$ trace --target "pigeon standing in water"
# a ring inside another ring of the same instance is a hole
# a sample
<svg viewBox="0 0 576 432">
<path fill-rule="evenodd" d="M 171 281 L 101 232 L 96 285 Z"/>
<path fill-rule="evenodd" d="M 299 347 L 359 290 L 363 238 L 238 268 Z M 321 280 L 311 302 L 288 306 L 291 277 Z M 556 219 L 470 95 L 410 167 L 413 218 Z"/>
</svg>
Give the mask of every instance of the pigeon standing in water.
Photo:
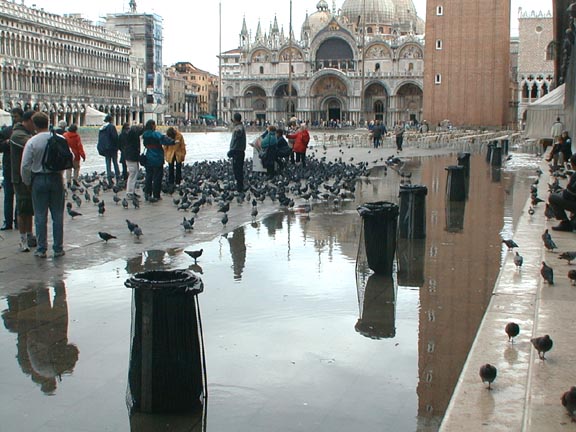
<svg viewBox="0 0 576 432">
<path fill-rule="evenodd" d="M 227 213 L 225 213 L 221 220 L 222 225 L 225 227 L 228 222 L 229 219 L 228 218 Z"/>
<path fill-rule="evenodd" d="M 484 364 L 480 369 L 479 374 L 481 378 L 483 383 L 486 382 L 488 383 L 488 389 L 491 389 L 491 384 L 495 379 L 497 375 L 497 368 L 489 364 Z"/>
<path fill-rule="evenodd" d="M 555 284 L 554 283 L 553 269 L 547 265 L 544 261 L 542 261 L 541 274 L 545 281 L 549 283 L 551 285 Z"/>
<path fill-rule="evenodd" d="M 568 263 L 570 265 L 572 261 L 576 259 L 576 251 L 566 251 L 568 252 L 564 252 L 559 255 L 559 259 L 565 259 Z"/>
<path fill-rule="evenodd" d="M 566 409 L 568 413 L 572 420 L 572 421 L 576 421 L 576 387 L 572 386 L 569 391 L 564 393 L 561 398 L 562 404 Z"/>
<path fill-rule="evenodd" d="M 569 280 L 570 280 L 572 285 L 574 285 L 576 282 L 576 270 L 570 270 L 567 275 Z"/>
<path fill-rule="evenodd" d="M 530 339 L 532 344 L 537 351 L 540 359 L 545 361 L 545 353 L 551 350 L 552 346 L 553 346 L 553 342 L 549 335 L 543 336 Z"/>
<path fill-rule="evenodd" d="M 542 239 L 544 243 L 544 245 L 548 250 L 552 251 L 557 248 L 557 246 L 553 240 L 547 228 L 544 233 L 542 235 Z"/>
<path fill-rule="evenodd" d="M 107 241 L 112 239 L 116 239 L 117 237 L 110 234 L 106 232 L 98 232 L 99 237 L 107 243 Z"/>
<path fill-rule="evenodd" d="M 195 266 L 197 263 L 197 259 L 202 255 L 203 251 L 203 249 L 199 249 L 201 250 L 190 251 L 186 251 L 186 249 L 184 252 L 194 259 L 195 263 L 194 262 Z"/>
<path fill-rule="evenodd" d="M 520 269 L 523 263 L 523 257 L 517 252 L 515 252 L 514 261 L 514 263 L 517 269 Z"/>
<path fill-rule="evenodd" d="M 520 328 L 518 324 L 513 322 L 509 322 L 505 327 L 505 331 L 509 338 L 509 342 L 513 343 L 513 338 L 517 336 L 520 332 Z"/>
<path fill-rule="evenodd" d="M 512 250 L 519 247 L 517 243 L 514 240 L 510 239 L 505 239 L 501 241 L 508 247 L 508 250 Z"/>
</svg>

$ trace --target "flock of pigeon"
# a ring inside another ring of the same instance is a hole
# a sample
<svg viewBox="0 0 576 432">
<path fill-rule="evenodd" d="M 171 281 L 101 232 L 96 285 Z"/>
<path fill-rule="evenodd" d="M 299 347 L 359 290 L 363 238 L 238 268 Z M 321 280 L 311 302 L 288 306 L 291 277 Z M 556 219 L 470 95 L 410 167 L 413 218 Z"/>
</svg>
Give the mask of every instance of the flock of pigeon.
<svg viewBox="0 0 576 432">
<path fill-rule="evenodd" d="M 292 209 L 300 199 L 298 207 L 308 216 L 312 208 L 311 202 L 323 202 L 338 207 L 344 200 L 353 200 L 355 196 L 356 180 L 360 177 L 369 175 L 368 162 L 344 162 L 341 156 L 332 161 L 310 155 L 305 166 L 288 164 L 270 181 L 261 173 L 252 172 L 250 163 L 245 163 L 245 188 L 241 191 L 236 191 L 236 184 L 229 161 L 204 161 L 182 166 L 182 182 L 178 185 L 170 185 L 165 182 L 161 187 L 165 197 L 170 194 L 174 210 L 183 213 L 181 225 L 184 232 L 191 232 L 194 228 L 195 220 L 211 208 L 217 207 L 216 212 L 222 214 L 220 221 L 224 229 L 228 223 L 230 207 L 236 204 L 240 209 L 245 202 L 250 204 L 250 217 L 254 222 L 258 215 L 258 205 L 267 199 L 283 208 Z M 127 210 L 131 207 L 135 209 L 140 208 L 140 197 L 136 194 L 131 199 L 118 197 L 123 188 L 124 184 L 110 185 L 103 174 L 93 173 L 81 175 L 79 181 L 73 184 L 68 192 L 67 213 L 73 219 L 82 215 L 80 209 L 83 203 L 92 203 L 97 207 L 99 216 L 105 216 L 106 208 L 103 192 L 113 192 L 111 201 Z M 143 230 L 136 222 L 126 219 L 128 231 L 138 239 L 143 235 Z M 116 238 L 116 234 L 99 231 L 98 235 L 105 243 Z M 386 166 L 400 166 L 402 162 L 396 157 L 392 156 L 385 161 Z M 192 258 L 197 259 L 200 255 Z"/>
<path fill-rule="evenodd" d="M 530 340 L 540 359 L 545 360 L 545 354 L 553 348 L 553 341 L 549 335 L 531 338 Z M 564 393 L 561 397 L 562 404 L 566 409 L 573 422 L 576 421 L 576 385 Z M 488 383 L 489 390 L 497 375 L 497 368 L 490 364 L 486 364 L 480 367 L 479 374 L 483 383 Z M 550 285 L 554 285 L 554 269 L 542 260 L 541 265 L 540 273 L 545 282 Z M 532 216 L 535 212 L 535 206 L 544 201 L 537 196 L 538 179 L 531 186 L 531 203 L 528 213 Z M 547 251 L 553 252 L 558 248 L 547 228 L 541 236 L 543 244 Z M 520 328 L 518 324 L 510 321 L 505 327 L 505 331 L 508 336 L 510 343 L 513 343 L 514 339 L 520 332 Z M 576 251 L 567 251 L 559 254 L 557 258 L 566 260 L 569 265 L 576 259 Z M 559 184 L 559 175 L 553 171 L 554 181 L 548 185 L 550 192 L 558 192 L 562 190 Z M 517 243 L 511 239 L 503 239 L 502 241 L 507 247 L 510 252 L 519 247 Z M 524 260 L 522 256 L 516 251 L 514 257 L 514 264 L 519 272 Z M 576 270 L 568 270 L 568 278 L 573 285 L 576 281 Z M 546 204 L 545 215 L 547 219 L 552 219 L 554 215 L 548 204 Z M 542 174 L 542 170 L 538 170 L 538 176 Z"/>
</svg>

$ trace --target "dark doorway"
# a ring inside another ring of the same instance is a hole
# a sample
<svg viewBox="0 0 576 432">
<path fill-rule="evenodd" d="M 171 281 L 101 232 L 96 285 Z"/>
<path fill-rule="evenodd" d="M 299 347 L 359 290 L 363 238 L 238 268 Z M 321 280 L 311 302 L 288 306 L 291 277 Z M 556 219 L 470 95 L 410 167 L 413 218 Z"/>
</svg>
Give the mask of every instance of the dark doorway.
<svg viewBox="0 0 576 432">
<path fill-rule="evenodd" d="M 329 120 L 340 120 L 341 116 L 341 112 L 340 108 L 329 108 L 328 111 L 328 116 Z"/>
</svg>

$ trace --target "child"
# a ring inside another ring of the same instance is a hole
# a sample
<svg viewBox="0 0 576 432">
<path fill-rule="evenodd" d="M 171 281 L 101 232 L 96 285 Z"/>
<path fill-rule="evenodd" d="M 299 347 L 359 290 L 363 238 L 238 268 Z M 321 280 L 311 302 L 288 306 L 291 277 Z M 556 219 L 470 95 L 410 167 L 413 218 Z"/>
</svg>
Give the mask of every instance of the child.
<svg viewBox="0 0 576 432">
<path fill-rule="evenodd" d="M 73 163 L 74 175 L 74 184 L 78 186 L 78 181 L 80 166 L 80 157 L 84 162 L 86 158 L 85 152 L 82 144 L 81 139 L 77 132 L 77 125 L 73 123 L 63 135 L 66 139 L 71 150 L 74 155 Z M 72 168 L 67 170 L 66 176 L 67 182 L 67 186 L 70 187 L 71 183 Z"/>
</svg>

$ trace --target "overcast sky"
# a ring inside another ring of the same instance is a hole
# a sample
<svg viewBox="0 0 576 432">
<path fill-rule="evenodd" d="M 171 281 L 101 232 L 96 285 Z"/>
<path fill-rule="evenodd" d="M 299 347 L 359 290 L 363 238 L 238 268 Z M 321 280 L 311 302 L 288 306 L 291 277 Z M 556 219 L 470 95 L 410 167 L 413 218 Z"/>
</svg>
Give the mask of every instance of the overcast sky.
<svg viewBox="0 0 576 432">
<path fill-rule="evenodd" d="M 168 0 L 136 0 L 138 12 L 156 13 L 163 18 L 164 30 L 163 64 L 172 64 L 179 61 L 189 61 L 198 67 L 216 74 L 218 70 L 219 34 L 219 1 L 215 0 L 198 1 Z M 222 8 L 222 51 L 237 48 L 243 17 L 245 17 L 249 31 L 255 32 L 259 18 L 264 32 L 268 30 L 271 23 L 277 15 L 279 25 L 288 33 L 290 9 L 290 0 L 273 1 L 253 0 L 221 0 Z M 128 11 L 129 0 L 102 0 L 92 1 L 82 0 L 74 2 L 58 0 L 25 0 L 26 5 L 44 9 L 45 11 L 59 14 L 70 13 L 82 13 L 85 17 L 95 21 L 109 13 Z M 517 18 L 519 5 L 525 10 L 538 10 L 547 11 L 552 9 L 552 0 L 511 0 L 512 20 L 512 33 L 517 32 Z M 300 36 L 300 29 L 306 14 L 315 12 L 318 0 L 292 0 L 293 18 L 293 26 L 296 37 Z M 425 18 L 426 0 L 413 0 L 419 16 Z M 336 0 L 336 7 L 340 8 L 345 0 Z M 333 0 L 327 0 L 331 8 Z"/>
</svg>

